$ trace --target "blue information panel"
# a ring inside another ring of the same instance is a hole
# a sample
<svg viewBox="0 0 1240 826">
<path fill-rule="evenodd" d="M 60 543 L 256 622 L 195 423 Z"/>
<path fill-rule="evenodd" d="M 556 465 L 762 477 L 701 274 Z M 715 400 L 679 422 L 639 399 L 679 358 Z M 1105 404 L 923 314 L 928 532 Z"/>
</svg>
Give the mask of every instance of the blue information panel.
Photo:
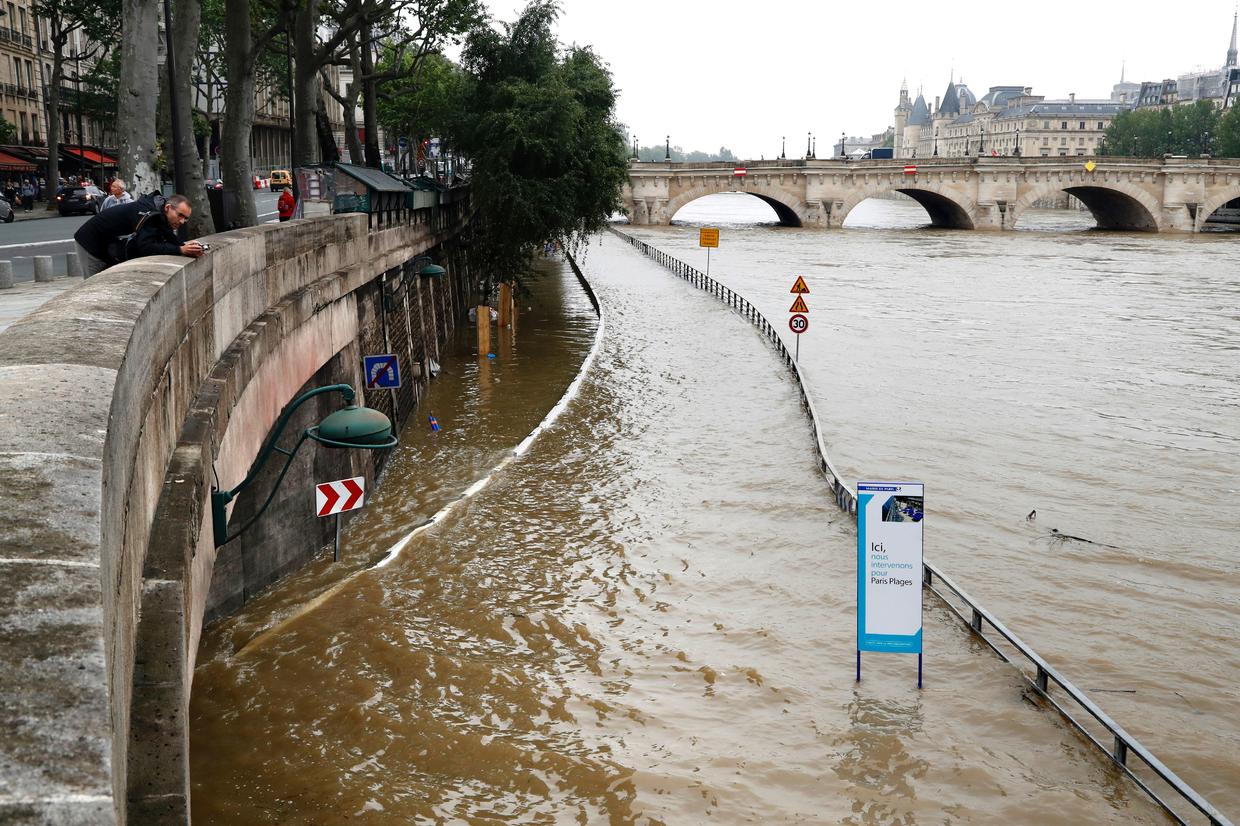
<svg viewBox="0 0 1240 826">
<path fill-rule="evenodd" d="M 395 389 L 401 386 L 398 357 L 394 354 L 364 356 L 364 364 L 365 384 L 368 389 Z"/>
<path fill-rule="evenodd" d="M 924 501 L 924 489 L 922 483 L 903 483 L 861 482 L 858 486 L 858 651 L 901 653 L 922 653 L 922 573 Z"/>
</svg>

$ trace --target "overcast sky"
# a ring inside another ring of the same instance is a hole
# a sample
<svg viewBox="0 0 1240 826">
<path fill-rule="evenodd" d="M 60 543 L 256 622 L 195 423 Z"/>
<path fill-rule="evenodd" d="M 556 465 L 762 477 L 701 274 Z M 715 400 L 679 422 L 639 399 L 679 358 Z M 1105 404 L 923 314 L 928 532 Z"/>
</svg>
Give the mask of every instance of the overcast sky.
<svg viewBox="0 0 1240 826">
<path fill-rule="evenodd" d="M 788 155 L 803 155 L 808 131 L 818 136 L 818 156 L 844 133 L 867 136 L 891 126 L 902 80 L 906 78 L 912 97 L 922 85 L 928 102 L 943 94 L 953 70 L 979 98 L 990 85 L 1024 85 L 1047 97 L 1107 98 L 1124 62 L 1128 81 L 1154 80 L 1224 64 L 1236 0 L 1200 0 L 1178 7 L 1111 0 L 1044 0 L 1036 5 L 1026 2 L 956 2 L 929 9 L 924 3 L 770 0 L 748 3 L 700 2 L 696 0 L 563 0 L 558 32 L 561 42 L 591 45 L 610 66 L 620 94 L 617 115 L 645 145 L 662 144 L 665 134 L 686 150 L 729 148 L 740 158 L 777 157 L 781 134 L 788 137 Z M 490 11 L 499 19 L 512 20 L 525 4 L 516 0 L 489 0 Z"/>
</svg>

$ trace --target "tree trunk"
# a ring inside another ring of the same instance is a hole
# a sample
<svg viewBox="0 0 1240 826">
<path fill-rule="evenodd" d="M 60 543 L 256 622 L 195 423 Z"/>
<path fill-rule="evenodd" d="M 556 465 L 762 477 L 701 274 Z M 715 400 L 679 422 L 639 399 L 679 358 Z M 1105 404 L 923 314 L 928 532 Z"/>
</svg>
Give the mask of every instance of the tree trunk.
<svg viewBox="0 0 1240 826">
<path fill-rule="evenodd" d="M 334 137 L 332 126 L 326 111 L 326 99 L 320 86 L 315 114 L 315 120 L 321 157 L 324 164 L 334 163 L 340 160 L 340 153 Z"/>
<path fill-rule="evenodd" d="M 254 60 L 249 0 L 225 0 L 226 97 L 224 126 L 221 149 L 221 169 L 226 191 L 236 195 L 235 211 L 228 216 L 230 225 L 243 227 L 257 225 L 257 213 L 252 194 L 251 136 L 255 113 L 255 93 Z"/>
<path fill-rule="evenodd" d="M 357 49 L 356 38 L 352 38 L 350 50 L 350 60 L 352 75 L 352 79 L 346 91 L 345 101 L 342 105 L 345 128 L 345 138 L 350 157 L 351 163 L 357 164 L 362 162 L 364 156 L 358 134 L 356 116 L 357 103 L 361 90 L 362 65 Z"/>
<path fill-rule="evenodd" d="M 155 168 L 155 109 L 158 95 L 156 62 L 152 55 L 152 44 L 158 43 L 158 0 L 122 0 L 121 68 L 118 101 L 117 143 L 121 150 L 119 160 L 121 174 L 135 195 L 159 189 L 160 180 Z M 49 145 L 49 160 L 56 147 Z"/>
<path fill-rule="evenodd" d="M 177 83 L 177 106 L 172 115 L 180 125 L 181 143 L 174 147 L 176 163 L 183 175 L 188 192 L 180 193 L 188 198 L 193 211 L 188 224 L 189 237 L 195 238 L 215 233 L 214 222 L 206 192 L 201 160 L 194 134 L 192 111 L 194 86 L 191 82 L 193 75 L 193 64 L 197 55 L 201 13 L 200 0 L 177 0 L 174 7 L 173 34 Z"/>
<path fill-rule="evenodd" d="M 319 64 L 316 48 L 315 32 L 319 16 L 319 0 L 305 0 L 293 13 L 294 68 L 293 93 L 295 112 L 293 151 L 293 167 L 313 165 L 317 160 L 317 145 L 314 114 L 316 105 Z"/>
<path fill-rule="evenodd" d="M 373 34 L 371 26 L 368 24 L 362 27 L 360 48 L 361 52 L 363 113 L 365 133 L 365 162 L 368 167 L 381 168 L 382 164 L 378 136 L 376 105 L 376 83 L 373 78 L 374 72 Z"/>
<path fill-rule="evenodd" d="M 57 207 L 56 195 L 59 182 L 59 162 L 58 147 L 60 140 L 61 119 L 60 114 L 60 86 L 63 79 L 63 60 L 64 44 L 53 38 L 53 54 L 52 73 L 46 93 L 46 113 L 48 157 L 46 176 L 47 185 L 43 193 L 47 199 L 47 208 L 51 210 Z"/>
</svg>

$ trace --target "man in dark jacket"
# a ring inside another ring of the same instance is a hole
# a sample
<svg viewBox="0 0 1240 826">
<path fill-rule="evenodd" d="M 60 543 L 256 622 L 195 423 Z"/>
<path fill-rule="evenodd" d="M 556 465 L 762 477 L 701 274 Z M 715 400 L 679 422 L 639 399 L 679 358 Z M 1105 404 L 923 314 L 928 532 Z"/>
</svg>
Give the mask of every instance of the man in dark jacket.
<svg viewBox="0 0 1240 826">
<path fill-rule="evenodd" d="M 192 214 L 192 207 L 183 195 L 173 195 L 165 200 L 157 195 L 147 195 L 136 201 L 104 210 L 84 223 L 74 235 L 76 250 L 85 277 L 90 277 L 107 268 L 124 260 L 153 255 L 180 255 L 196 258 L 204 253 L 203 247 L 195 240 L 183 244 L 177 233 Z"/>
</svg>

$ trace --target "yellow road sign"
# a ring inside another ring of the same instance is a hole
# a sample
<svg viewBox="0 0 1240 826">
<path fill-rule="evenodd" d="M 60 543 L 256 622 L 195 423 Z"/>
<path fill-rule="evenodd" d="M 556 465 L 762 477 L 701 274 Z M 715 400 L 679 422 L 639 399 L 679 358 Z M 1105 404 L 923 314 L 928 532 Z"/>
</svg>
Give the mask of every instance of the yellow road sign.
<svg viewBox="0 0 1240 826">
<path fill-rule="evenodd" d="M 1084 167 L 1085 171 L 1089 172 L 1093 172 L 1096 168 L 1096 164 L 1092 160 L 1085 162 Z"/>
<path fill-rule="evenodd" d="M 699 235 L 699 247 L 718 248 L 719 244 L 719 228 L 701 228 Z"/>
<path fill-rule="evenodd" d="M 797 279 L 790 292 L 796 294 L 809 294 L 810 291 L 802 276 L 798 276 Z"/>
<path fill-rule="evenodd" d="M 801 295 L 798 295 L 789 310 L 789 312 L 796 313 L 805 313 L 809 311 L 809 309 L 805 303 Z"/>
</svg>

